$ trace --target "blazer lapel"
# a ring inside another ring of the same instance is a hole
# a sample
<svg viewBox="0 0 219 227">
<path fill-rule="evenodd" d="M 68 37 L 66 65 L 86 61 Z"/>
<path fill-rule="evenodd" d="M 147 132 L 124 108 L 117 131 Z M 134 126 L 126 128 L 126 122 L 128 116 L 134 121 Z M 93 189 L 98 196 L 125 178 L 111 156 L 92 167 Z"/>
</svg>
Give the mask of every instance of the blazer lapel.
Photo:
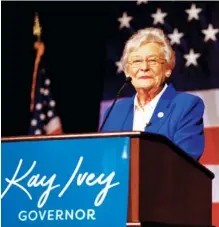
<svg viewBox="0 0 219 227">
<path fill-rule="evenodd" d="M 158 102 L 158 103 L 151 118 L 150 124 L 145 128 L 145 132 L 149 132 L 154 133 L 158 132 L 160 128 L 164 123 L 171 111 L 171 110 L 169 107 L 169 105 L 172 100 L 176 95 L 177 94 L 176 91 L 172 85 L 173 84 L 170 84 L 162 95 Z"/>
<path fill-rule="evenodd" d="M 129 102 L 127 104 L 127 109 L 128 111 L 127 110 L 125 117 L 124 115 L 124 120 L 122 126 L 122 130 L 125 131 L 132 131 L 133 125 L 134 104 L 134 97 L 135 96 L 131 97 Z"/>
</svg>

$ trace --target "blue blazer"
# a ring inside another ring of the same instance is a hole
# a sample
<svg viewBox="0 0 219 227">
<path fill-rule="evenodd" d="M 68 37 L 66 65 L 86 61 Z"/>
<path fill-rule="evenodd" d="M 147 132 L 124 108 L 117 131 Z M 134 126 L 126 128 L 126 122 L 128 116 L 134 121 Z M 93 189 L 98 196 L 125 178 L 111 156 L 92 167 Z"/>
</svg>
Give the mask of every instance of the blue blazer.
<svg viewBox="0 0 219 227">
<path fill-rule="evenodd" d="M 203 121 L 204 105 L 203 101 L 199 97 L 189 94 L 176 91 L 172 84 L 170 84 L 162 95 L 157 105 L 151 118 L 150 123 L 145 129 L 145 132 L 157 133 L 163 135 L 169 139 L 187 153 L 191 156 L 196 159 L 200 158 L 204 150 L 204 130 Z M 132 131 L 133 123 L 134 101 L 134 96 L 129 98 L 118 101 L 115 105 L 112 111 L 101 132 Z M 109 108 L 105 111 L 104 118 L 105 118 Z"/>
</svg>

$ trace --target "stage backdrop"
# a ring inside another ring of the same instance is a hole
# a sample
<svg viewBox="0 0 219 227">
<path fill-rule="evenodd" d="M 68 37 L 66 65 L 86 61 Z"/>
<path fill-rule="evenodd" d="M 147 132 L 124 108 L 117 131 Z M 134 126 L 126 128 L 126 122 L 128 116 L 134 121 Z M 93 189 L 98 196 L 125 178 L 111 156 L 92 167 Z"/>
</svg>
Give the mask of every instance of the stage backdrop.
<svg viewBox="0 0 219 227">
<path fill-rule="evenodd" d="M 111 104 L 119 88 L 125 80 L 125 76 L 122 70 L 120 61 L 125 42 L 136 31 L 145 27 L 153 26 L 162 28 L 168 36 L 176 53 L 176 66 L 171 78 L 172 82 L 177 90 L 191 93 L 200 96 L 203 100 L 205 104 L 204 123 L 205 127 L 206 143 L 205 152 L 200 162 L 216 174 L 213 183 L 213 194 L 212 198 L 213 208 L 213 224 L 219 227 L 219 129 L 219 55 L 219 3 L 189 2 L 149 2 L 142 0 L 138 1 L 117 3 L 111 9 L 114 17 L 111 19 L 112 27 L 111 25 L 107 43 L 107 59 L 105 84 L 100 113 L 100 119 L 102 118 L 103 112 L 108 105 Z M 131 87 L 125 89 L 121 96 L 123 98 L 133 95 L 135 90 Z"/>
</svg>

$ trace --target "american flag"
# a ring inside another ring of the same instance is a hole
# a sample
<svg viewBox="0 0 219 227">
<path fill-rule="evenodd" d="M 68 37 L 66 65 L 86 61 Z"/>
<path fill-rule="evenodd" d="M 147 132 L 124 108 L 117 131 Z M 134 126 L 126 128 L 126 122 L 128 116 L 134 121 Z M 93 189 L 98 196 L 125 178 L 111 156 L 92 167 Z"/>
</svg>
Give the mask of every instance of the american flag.
<svg viewBox="0 0 219 227">
<path fill-rule="evenodd" d="M 108 28 L 109 32 L 107 42 L 107 55 L 106 74 L 103 97 L 101 104 L 100 115 L 100 121 L 101 123 L 104 110 L 110 105 L 117 92 L 126 78 L 122 70 L 121 58 L 124 45 L 128 38 L 139 29 L 146 27 L 158 27 L 164 30 L 170 41 L 176 53 L 176 66 L 172 73 L 171 81 L 177 90 L 194 94 L 200 96 L 203 100 L 205 104 L 204 122 L 206 143 L 205 150 L 200 162 L 212 171 L 215 175 L 213 182 L 212 202 L 213 214 L 213 225 L 219 226 L 219 88 L 219 2 L 179 2 L 175 1 L 169 2 L 152 2 L 145 0 L 139 0 L 137 1 L 111 3 L 111 26 Z M 130 87 L 125 89 L 120 97 L 123 98 L 133 95 L 134 89 Z"/>
<path fill-rule="evenodd" d="M 36 55 L 34 67 L 32 80 L 31 95 L 31 104 L 30 106 L 31 116 L 29 134 L 32 135 L 51 134 L 49 135 L 56 134 L 61 134 L 63 133 L 61 120 L 56 111 L 56 103 L 52 96 L 51 87 L 51 80 L 48 75 L 46 71 L 45 63 L 44 59 L 45 45 L 41 40 L 42 27 L 41 27 L 39 18 L 38 13 L 35 13 L 33 31 L 33 35 L 37 36 L 37 41 L 33 44 L 36 51 Z"/>
<path fill-rule="evenodd" d="M 36 80 L 35 92 L 35 96 L 33 106 L 33 108 L 31 112 L 30 127 L 29 132 L 30 135 L 53 134 L 62 134 L 63 130 L 62 129 L 62 124 L 60 118 L 57 114 L 56 107 L 56 103 L 52 96 L 51 89 L 51 80 L 47 74 L 46 71 L 45 67 L 43 67 L 43 62 L 40 62 L 38 70 Z"/>
</svg>

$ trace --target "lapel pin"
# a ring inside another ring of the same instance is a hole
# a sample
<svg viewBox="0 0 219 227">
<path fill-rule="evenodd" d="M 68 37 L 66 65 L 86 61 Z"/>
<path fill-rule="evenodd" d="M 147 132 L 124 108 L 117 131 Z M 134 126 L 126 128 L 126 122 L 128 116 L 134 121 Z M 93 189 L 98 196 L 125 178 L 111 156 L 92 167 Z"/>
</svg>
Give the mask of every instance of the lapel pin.
<svg viewBox="0 0 219 227">
<path fill-rule="evenodd" d="M 165 115 L 164 114 L 163 112 L 159 112 L 157 116 L 159 117 L 157 118 L 161 118 Z"/>
</svg>

